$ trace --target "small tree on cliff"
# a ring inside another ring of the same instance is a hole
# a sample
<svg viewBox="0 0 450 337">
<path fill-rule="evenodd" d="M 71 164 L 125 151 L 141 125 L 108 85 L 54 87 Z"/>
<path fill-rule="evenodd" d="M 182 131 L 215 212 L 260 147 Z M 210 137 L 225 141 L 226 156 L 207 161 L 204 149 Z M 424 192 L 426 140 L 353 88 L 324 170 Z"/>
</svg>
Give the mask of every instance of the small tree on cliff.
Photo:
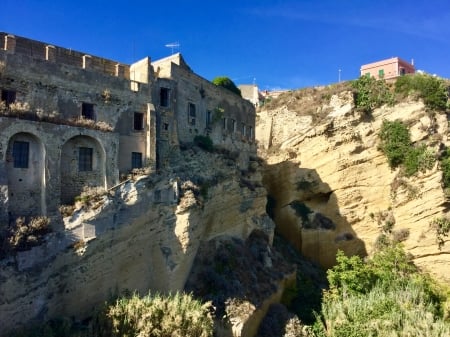
<svg viewBox="0 0 450 337">
<path fill-rule="evenodd" d="M 240 90 L 230 78 L 224 76 L 220 76 L 213 79 L 212 83 L 218 86 L 219 86 L 223 87 L 240 96 L 241 96 L 241 92 Z"/>
</svg>

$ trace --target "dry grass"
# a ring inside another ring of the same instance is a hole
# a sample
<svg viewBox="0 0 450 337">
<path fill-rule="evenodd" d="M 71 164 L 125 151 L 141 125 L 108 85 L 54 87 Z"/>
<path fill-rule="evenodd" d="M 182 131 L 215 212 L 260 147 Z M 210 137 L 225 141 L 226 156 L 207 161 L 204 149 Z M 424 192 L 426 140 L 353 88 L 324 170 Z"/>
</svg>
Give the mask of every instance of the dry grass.
<svg viewBox="0 0 450 337">
<path fill-rule="evenodd" d="M 32 111 L 28 103 L 15 102 L 15 103 L 10 104 L 8 108 L 3 101 L 0 104 L 0 116 L 17 118 L 27 120 L 44 122 L 85 128 L 97 130 L 104 132 L 111 132 L 115 129 L 111 125 L 103 121 L 96 121 L 80 117 L 76 118 L 64 119 L 54 115 L 45 114 L 40 108 L 36 111 Z"/>
</svg>

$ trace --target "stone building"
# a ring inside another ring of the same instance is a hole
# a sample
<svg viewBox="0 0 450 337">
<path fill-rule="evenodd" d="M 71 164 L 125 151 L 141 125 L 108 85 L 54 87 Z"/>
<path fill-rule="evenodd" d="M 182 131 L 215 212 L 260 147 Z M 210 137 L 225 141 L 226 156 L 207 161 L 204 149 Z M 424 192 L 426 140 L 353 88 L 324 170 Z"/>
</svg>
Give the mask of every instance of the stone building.
<svg viewBox="0 0 450 337">
<path fill-rule="evenodd" d="M 147 167 L 150 171 L 164 168 L 172 150 L 179 148 L 180 144 L 193 142 L 195 136 L 209 136 L 216 145 L 241 154 L 239 164 L 244 164 L 248 155 L 254 151 L 255 110 L 251 103 L 195 74 L 179 54 L 153 62 L 148 57 L 129 65 L 13 35 L 0 32 L 0 68 L 0 222 L 5 223 L 19 216 L 57 215 L 59 205 L 71 203 L 85 186 L 109 188 L 118 183 L 120 175 L 137 168 Z"/>
</svg>

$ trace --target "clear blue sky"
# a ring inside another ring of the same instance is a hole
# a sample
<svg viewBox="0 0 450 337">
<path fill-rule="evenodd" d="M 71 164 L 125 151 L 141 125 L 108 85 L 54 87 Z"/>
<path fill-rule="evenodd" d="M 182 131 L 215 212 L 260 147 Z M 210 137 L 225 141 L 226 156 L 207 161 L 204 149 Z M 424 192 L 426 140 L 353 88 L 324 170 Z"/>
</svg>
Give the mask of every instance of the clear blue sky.
<svg viewBox="0 0 450 337">
<path fill-rule="evenodd" d="M 165 44 L 178 41 L 180 45 L 179 50 L 194 71 L 209 80 L 222 75 L 232 78 L 236 84 L 252 83 L 254 78 L 261 89 L 287 88 L 291 89 L 337 82 L 340 68 L 342 80 L 353 79 L 359 76 L 359 69 L 362 64 L 394 56 L 398 56 L 408 61 L 414 59 L 416 68 L 450 78 L 450 0 L 299 0 L 295 1 L 261 0 L 250 1 L 238 0 L 181 1 L 177 0 L 116 1 L 12 0 L 2 0 L 0 8 L 0 30 L 18 35 L 130 64 L 147 56 L 154 60 L 170 55 L 171 51 Z"/>
</svg>

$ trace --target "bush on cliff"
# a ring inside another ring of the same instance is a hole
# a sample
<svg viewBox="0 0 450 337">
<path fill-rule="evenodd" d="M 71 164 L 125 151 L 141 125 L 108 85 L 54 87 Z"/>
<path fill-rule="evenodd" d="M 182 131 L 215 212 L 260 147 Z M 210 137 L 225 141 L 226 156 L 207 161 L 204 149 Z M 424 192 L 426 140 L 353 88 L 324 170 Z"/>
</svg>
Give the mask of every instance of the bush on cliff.
<svg viewBox="0 0 450 337">
<path fill-rule="evenodd" d="M 139 336 L 158 337 L 186 336 L 195 337 L 208 337 L 213 335 L 213 321 L 210 311 L 210 303 L 204 304 L 194 299 L 191 294 L 177 293 L 164 296 L 157 293 L 148 295 L 141 298 L 135 294 L 128 298 L 120 298 L 112 305 L 107 308 L 103 317 L 98 322 L 98 336 L 107 337 Z"/>
<path fill-rule="evenodd" d="M 112 304 L 105 306 L 88 325 L 75 324 L 69 319 L 59 319 L 32 325 L 14 333 L 14 337 L 130 337 L 138 336 L 155 337 L 209 337 L 213 335 L 213 320 L 210 310 L 210 303 L 203 304 L 188 294 L 180 293 L 166 295 L 152 294 L 142 297 L 135 294 L 128 297 L 121 297 Z"/>
<path fill-rule="evenodd" d="M 406 96 L 415 95 L 419 98 L 422 99 L 425 105 L 429 109 L 439 111 L 445 111 L 448 107 L 448 84 L 446 84 L 444 80 L 436 77 L 424 74 L 417 74 L 413 75 L 409 75 L 400 77 L 396 80 L 395 87 L 395 92 L 400 95 L 405 97 Z"/>
<path fill-rule="evenodd" d="M 373 77 L 367 76 L 361 76 L 360 78 L 352 82 L 352 86 L 354 90 L 354 96 L 355 104 L 356 108 L 366 113 L 371 113 L 374 109 L 386 104 L 392 105 L 394 103 L 393 96 L 389 89 L 388 85 L 386 83 L 383 79 L 378 80 Z"/>
<path fill-rule="evenodd" d="M 385 155 L 391 168 L 402 166 L 407 177 L 415 174 L 420 171 L 424 172 L 432 168 L 436 160 L 434 152 L 428 149 L 425 145 L 415 146 L 412 144 L 407 126 L 400 121 L 390 121 L 384 120 L 380 130 L 379 137 L 381 141 L 379 148 Z"/>
<path fill-rule="evenodd" d="M 322 333 L 315 334 L 332 337 L 373 336 L 385 337 L 390 336 L 450 336 L 450 323 L 444 320 L 443 304 L 445 300 L 444 290 L 427 276 L 419 273 L 409 257 L 399 245 L 390 245 L 377 252 L 372 259 L 366 260 L 356 256 L 346 257 L 341 251 L 337 256 L 337 265 L 328 271 L 330 290 L 326 292 L 322 306 L 321 317 L 318 317 L 316 326 L 322 326 Z"/>
</svg>

